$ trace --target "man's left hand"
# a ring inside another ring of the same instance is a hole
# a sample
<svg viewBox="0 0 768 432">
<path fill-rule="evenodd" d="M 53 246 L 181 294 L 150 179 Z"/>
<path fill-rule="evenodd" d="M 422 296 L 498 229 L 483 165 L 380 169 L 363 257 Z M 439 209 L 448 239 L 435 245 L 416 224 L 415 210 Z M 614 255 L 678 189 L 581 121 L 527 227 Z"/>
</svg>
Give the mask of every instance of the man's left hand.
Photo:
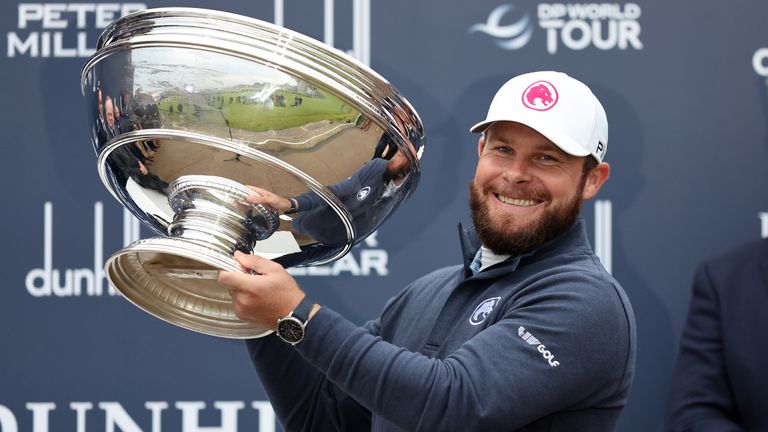
<svg viewBox="0 0 768 432">
<path fill-rule="evenodd" d="M 287 316 L 298 305 L 305 295 L 296 282 L 285 270 L 281 265 L 270 260 L 254 255 L 250 255 L 237 251 L 233 257 L 246 269 L 252 270 L 257 274 L 247 274 L 219 271 L 218 281 L 222 284 L 229 287 L 235 313 L 241 320 L 257 324 L 274 330 L 278 319 Z"/>
</svg>

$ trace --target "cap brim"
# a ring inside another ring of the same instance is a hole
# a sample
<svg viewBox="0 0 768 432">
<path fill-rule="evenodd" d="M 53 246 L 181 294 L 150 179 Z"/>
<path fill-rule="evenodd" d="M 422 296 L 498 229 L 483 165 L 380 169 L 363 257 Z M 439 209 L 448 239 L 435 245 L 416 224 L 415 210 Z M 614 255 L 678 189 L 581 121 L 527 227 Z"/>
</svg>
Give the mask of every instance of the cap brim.
<svg viewBox="0 0 768 432">
<path fill-rule="evenodd" d="M 548 139 L 566 153 L 575 156 L 582 157 L 592 155 L 587 149 L 576 143 L 568 136 L 557 131 L 528 120 L 511 118 L 503 119 L 487 119 L 474 125 L 470 129 L 470 133 L 480 133 L 485 131 L 494 123 L 502 121 L 507 121 L 519 123 L 527 126 L 533 129 Z"/>
<path fill-rule="evenodd" d="M 572 138 L 564 134 L 559 133 L 558 131 L 546 130 L 546 128 L 538 128 L 528 125 L 551 141 L 562 150 L 566 153 L 573 156 L 582 157 L 591 155 L 592 153 L 580 145 L 574 142 Z"/>
<path fill-rule="evenodd" d="M 471 127 L 470 130 L 471 133 L 480 133 L 485 131 L 488 127 L 496 121 L 490 120 L 485 120 L 483 121 L 478 123 Z"/>
</svg>

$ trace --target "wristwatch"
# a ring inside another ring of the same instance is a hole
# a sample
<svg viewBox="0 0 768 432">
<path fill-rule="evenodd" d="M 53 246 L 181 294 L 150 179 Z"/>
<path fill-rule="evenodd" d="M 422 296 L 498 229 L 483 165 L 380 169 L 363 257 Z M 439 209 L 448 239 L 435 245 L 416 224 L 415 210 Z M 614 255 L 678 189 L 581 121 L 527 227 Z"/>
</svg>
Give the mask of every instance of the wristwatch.
<svg viewBox="0 0 768 432">
<path fill-rule="evenodd" d="M 315 303 L 315 301 L 306 296 L 304 298 L 294 310 L 286 316 L 277 320 L 277 329 L 276 333 L 278 337 L 284 341 L 293 345 L 300 343 L 303 339 L 305 335 L 305 330 L 310 312 Z"/>
<path fill-rule="evenodd" d="M 290 207 L 283 213 L 286 214 L 293 214 L 298 212 L 298 201 L 294 198 L 287 198 L 290 204 Z"/>
</svg>

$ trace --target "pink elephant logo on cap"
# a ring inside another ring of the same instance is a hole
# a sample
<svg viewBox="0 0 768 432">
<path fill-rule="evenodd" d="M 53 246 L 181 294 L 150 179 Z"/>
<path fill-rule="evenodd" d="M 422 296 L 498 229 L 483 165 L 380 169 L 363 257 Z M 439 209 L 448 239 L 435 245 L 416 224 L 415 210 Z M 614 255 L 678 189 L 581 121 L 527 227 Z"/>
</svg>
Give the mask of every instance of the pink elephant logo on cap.
<svg viewBox="0 0 768 432">
<path fill-rule="evenodd" d="M 527 93 L 526 98 L 529 104 L 534 105 L 535 103 L 535 99 L 540 99 L 542 103 L 546 106 L 553 102 L 551 95 L 551 93 L 547 87 L 542 84 L 539 84 L 534 87 Z"/>
<path fill-rule="evenodd" d="M 523 93 L 522 102 L 528 108 L 540 111 L 545 111 L 554 107 L 558 100 L 558 93 L 555 87 L 550 83 L 546 81 L 538 81 L 528 86 Z"/>
</svg>

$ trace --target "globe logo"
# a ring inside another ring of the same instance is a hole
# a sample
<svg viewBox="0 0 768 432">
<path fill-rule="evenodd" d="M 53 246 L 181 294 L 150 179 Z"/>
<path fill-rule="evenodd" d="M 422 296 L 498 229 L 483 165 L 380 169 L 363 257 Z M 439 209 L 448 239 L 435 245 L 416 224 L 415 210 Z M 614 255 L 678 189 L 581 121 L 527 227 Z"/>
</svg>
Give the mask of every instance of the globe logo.
<svg viewBox="0 0 768 432">
<path fill-rule="evenodd" d="M 516 50 L 526 45 L 532 36 L 533 30 L 533 26 L 530 21 L 530 16 L 526 14 L 518 20 L 510 24 L 502 26 L 501 22 L 505 15 L 514 9 L 514 6 L 510 4 L 504 4 L 497 7 L 490 13 L 486 22 L 472 25 L 468 30 L 469 34 L 477 32 L 483 33 L 495 38 L 496 45 L 505 50 Z"/>
</svg>

